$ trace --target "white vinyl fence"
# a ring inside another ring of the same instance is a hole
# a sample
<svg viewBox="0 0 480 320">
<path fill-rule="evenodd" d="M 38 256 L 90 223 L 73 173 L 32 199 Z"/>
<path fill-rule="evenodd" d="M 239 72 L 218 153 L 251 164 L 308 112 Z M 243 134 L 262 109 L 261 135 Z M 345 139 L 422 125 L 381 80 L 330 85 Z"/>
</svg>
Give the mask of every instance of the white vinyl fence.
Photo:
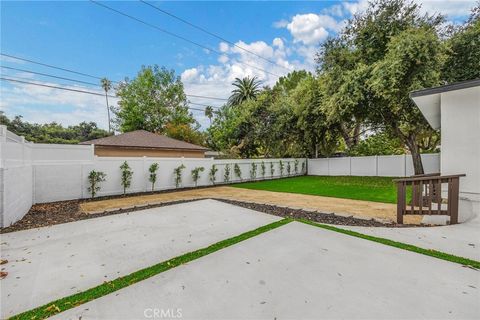
<svg viewBox="0 0 480 320">
<path fill-rule="evenodd" d="M 181 188 L 195 186 L 191 173 L 195 167 L 203 167 L 204 171 L 199 175 L 198 186 L 213 185 L 208 174 L 214 164 L 218 170 L 215 175 L 215 184 L 225 184 L 225 167 L 230 165 L 230 178 L 228 183 L 277 178 L 304 174 L 307 166 L 306 159 L 240 159 L 216 160 L 209 158 L 161 158 L 139 157 L 96 157 L 92 146 L 72 145 L 36 144 L 30 143 L 6 130 L 5 126 L 0 126 L 0 199 L 1 227 L 7 226 L 25 216 L 32 204 L 91 197 L 88 191 L 88 175 L 91 170 L 101 171 L 106 174 L 106 181 L 101 183 L 101 188 L 97 196 L 115 195 L 123 193 L 120 165 L 126 160 L 133 171 L 131 184 L 126 193 L 131 193 L 151 191 L 148 169 L 152 163 L 158 163 L 157 180 L 154 191 L 176 188 L 174 169 L 183 164 Z M 237 163 L 241 171 L 241 177 L 236 176 L 234 167 Z M 252 164 L 256 164 L 256 178 L 251 177 Z M 280 173 L 280 163 L 283 163 L 283 174 Z M 262 176 L 262 163 L 265 167 L 265 174 Z M 290 174 L 287 173 L 288 166 L 290 166 Z"/>
<path fill-rule="evenodd" d="M 391 155 L 387 156 L 346 157 L 333 158 L 313 159 L 308 159 L 308 175 L 339 176 L 345 175 L 358 176 L 371 176 L 402 177 L 414 175 L 413 163 L 411 155 Z M 440 154 L 423 154 L 421 155 L 425 173 L 433 173 L 440 172 Z"/>
</svg>

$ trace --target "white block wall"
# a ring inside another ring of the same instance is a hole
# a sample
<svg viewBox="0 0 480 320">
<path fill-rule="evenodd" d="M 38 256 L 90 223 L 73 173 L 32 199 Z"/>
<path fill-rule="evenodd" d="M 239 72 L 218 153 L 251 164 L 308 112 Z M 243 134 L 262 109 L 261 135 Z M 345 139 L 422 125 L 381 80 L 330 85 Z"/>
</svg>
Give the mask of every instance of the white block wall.
<svg viewBox="0 0 480 320">
<path fill-rule="evenodd" d="M 362 176 L 372 176 L 401 177 L 410 176 L 414 174 L 412 157 L 409 155 L 394 155 L 390 156 L 349 157 L 314 159 L 308 159 L 308 175 L 340 176 L 343 175 Z M 422 161 L 425 173 L 433 173 L 440 172 L 440 154 L 422 154 Z"/>
</svg>

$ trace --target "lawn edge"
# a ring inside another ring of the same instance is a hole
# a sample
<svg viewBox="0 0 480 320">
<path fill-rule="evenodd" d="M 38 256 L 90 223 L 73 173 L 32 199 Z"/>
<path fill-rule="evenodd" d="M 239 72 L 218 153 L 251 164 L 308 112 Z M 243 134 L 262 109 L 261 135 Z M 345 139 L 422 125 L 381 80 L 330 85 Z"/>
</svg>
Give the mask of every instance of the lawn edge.
<svg viewBox="0 0 480 320">
<path fill-rule="evenodd" d="M 139 270 L 122 277 L 117 278 L 113 280 L 72 295 L 52 301 L 39 307 L 22 312 L 7 319 L 44 319 L 109 294 L 176 267 L 228 247 L 266 232 L 282 226 L 294 221 L 293 219 L 285 218 L 238 235 L 215 243 L 203 248 L 198 249 L 145 268 Z"/>
<path fill-rule="evenodd" d="M 388 202 L 377 200 L 360 198 L 356 197 L 341 197 L 333 195 L 329 195 L 308 193 L 288 191 L 276 190 L 267 189 L 263 188 L 255 188 L 245 187 L 246 184 L 253 184 L 258 182 L 279 181 L 284 179 L 304 177 L 309 175 L 302 175 L 300 176 L 292 176 L 274 179 L 270 179 L 253 181 L 248 181 L 240 182 L 230 185 L 226 185 L 229 187 L 239 188 L 249 190 L 265 191 L 283 193 L 287 193 L 303 195 L 324 197 L 331 198 L 344 199 L 348 200 L 361 201 L 377 203 L 388 204 L 395 204 L 397 203 L 396 199 L 395 201 Z M 399 177 L 381 177 L 384 178 L 390 178 L 394 179 Z M 327 177 L 335 177 L 333 176 L 324 176 Z M 312 177 L 314 176 L 309 176 Z"/>
<path fill-rule="evenodd" d="M 320 223 L 304 219 L 296 219 L 296 221 L 313 226 L 336 232 L 359 238 L 375 242 L 389 246 L 413 252 L 436 258 L 466 266 L 472 267 L 476 269 L 480 269 L 480 261 L 454 255 L 433 249 L 427 249 L 413 245 L 384 238 L 369 235 L 354 231 Z"/>
</svg>

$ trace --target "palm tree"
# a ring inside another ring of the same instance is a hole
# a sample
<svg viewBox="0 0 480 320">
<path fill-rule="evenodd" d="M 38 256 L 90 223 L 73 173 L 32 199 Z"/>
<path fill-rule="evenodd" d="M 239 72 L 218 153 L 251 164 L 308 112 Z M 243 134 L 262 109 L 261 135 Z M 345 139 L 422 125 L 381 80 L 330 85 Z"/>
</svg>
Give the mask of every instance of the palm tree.
<svg viewBox="0 0 480 320">
<path fill-rule="evenodd" d="M 236 78 L 232 85 L 237 88 L 232 91 L 232 95 L 229 97 L 228 104 L 233 106 L 238 105 L 247 100 L 255 100 L 261 89 L 260 90 L 261 83 L 255 75 L 253 78 L 248 77 L 242 78 L 244 79 Z"/>
<path fill-rule="evenodd" d="M 211 125 L 213 114 L 213 107 L 211 106 L 207 106 L 205 109 L 205 116 L 209 118 L 210 122 L 210 127 Z"/>
<path fill-rule="evenodd" d="M 111 89 L 112 85 L 111 81 L 106 78 L 102 78 L 101 81 L 101 85 L 105 92 L 106 103 L 107 107 L 108 120 L 108 124 L 109 134 L 111 131 L 111 123 L 109 106 L 108 97 L 108 91 Z"/>
</svg>

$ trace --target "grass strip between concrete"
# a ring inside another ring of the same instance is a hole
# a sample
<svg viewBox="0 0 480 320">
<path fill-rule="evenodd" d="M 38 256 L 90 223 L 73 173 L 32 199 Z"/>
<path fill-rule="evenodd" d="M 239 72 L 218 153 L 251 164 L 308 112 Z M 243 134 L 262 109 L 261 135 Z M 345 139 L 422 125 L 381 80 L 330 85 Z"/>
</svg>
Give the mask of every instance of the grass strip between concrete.
<svg viewBox="0 0 480 320">
<path fill-rule="evenodd" d="M 409 251 L 425 255 L 470 267 L 472 267 L 476 269 L 480 269 L 480 261 L 478 261 L 462 257 L 457 256 L 439 251 L 431 249 L 427 249 L 404 243 L 384 238 L 372 236 L 364 234 L 358 232 L 329 225 L 319 223 L 304 219 L 298 219 L 297 221 L 310 225 L 328 230 L 337 232 L 359 238 L 372 241 L 386 245 Z"/>
<path fill-rule="evenodd" d="M 122 277 L 109 281 L 97 286 L 75 294 L 56 300 L 39 307 L 33 309 L 13 316 L 8 319 L 44 319 L 59 313 L 78 306 L 116 291 L 176 267 L 238 243 L 284 225 L 294 220 L 286 218 L 244 233 L 234 237 L 218 242 L 207 247 L 196 250 L 146 268 L 137 271 Z"/>
</svg>

